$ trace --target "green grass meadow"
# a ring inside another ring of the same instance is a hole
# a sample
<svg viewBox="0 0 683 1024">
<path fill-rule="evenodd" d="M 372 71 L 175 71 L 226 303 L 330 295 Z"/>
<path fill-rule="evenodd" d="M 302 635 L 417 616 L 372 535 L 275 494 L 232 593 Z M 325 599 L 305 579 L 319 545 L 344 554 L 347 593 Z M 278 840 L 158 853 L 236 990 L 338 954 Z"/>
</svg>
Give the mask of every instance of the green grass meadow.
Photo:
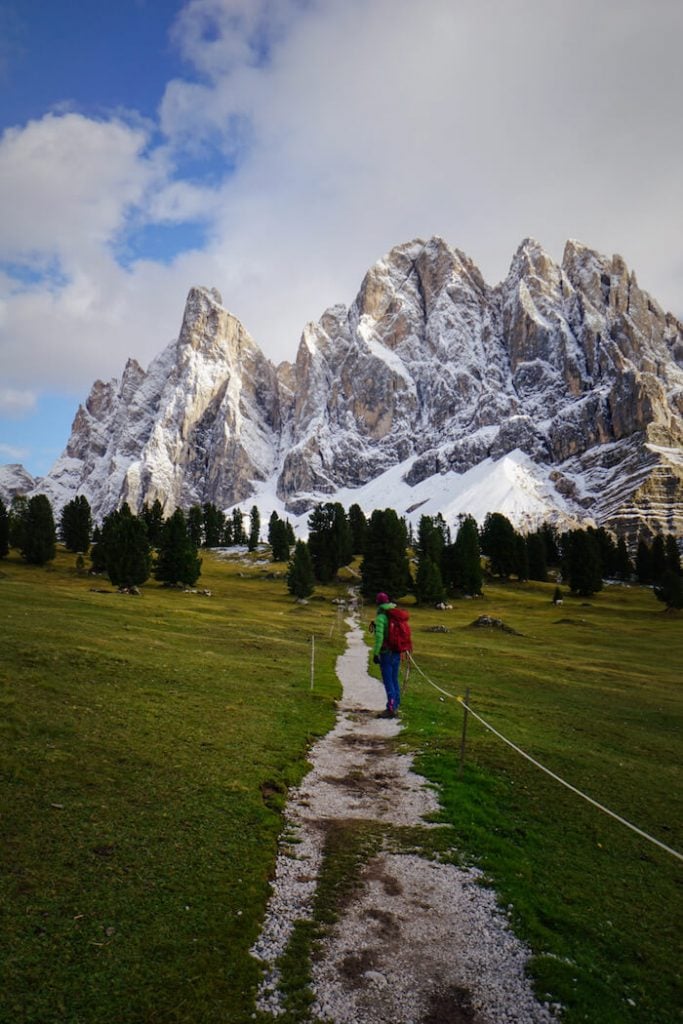
<svg viewBox="0 0 683 1024">
<path fill-rule="evenodd" d="M 150 582 L 139 597 L 90 591 L 109 584 L 75 575 L 72 556 L 61 554 L 52 569 L 31 568 L 12 558 L 0 563 L 0 619 L 3 635 L 0 658 L 0 824 L 2 847 L 0 1019 L 2 1023 L 201 1022 L 250 1020 L 258 971 L 247 950 L 258 934 L 275 858 L 286 789 L 301 778 L 309 745 L 332 726 L 339 687 L 333 668 L 344 639 L 336 608 L 327 599 L 299 606 L 290 599 L 283 581 L 267 579 L 271 567 L 206 556 L 199 587 L 211 589 L 212 597 L 164 589 Z M 311 635 L 315 635 L 315 678 L 311 691 Z"/>
<path fill-rule="evenodd" d="M 532 968 L 539 996 L 564 1003 L 564 1021 L 597 1024 L 662 1024 L 681 1020 L 681 861 L 616 822 L 541 772 L 469 716 L 464 768 L 459 772 L 463 714 L 456 702 L 443 697 L 413 668 L 406 692 L 404 742 L 419 752 L 417 767 L 441 787 L 445 819 L 454 828 L 455 844 L 493 885 L 516 930 L 536 953 Z M 452 612 L 413 610 L 416 663 L 433 683 L 458 696 L 470 688 L 470 706 L 506 737 L 565 780 L 666 845 L 683 853 L 680 775 L 682 742 L 683 618 L 665 613 L 648 589 L 611 585 L 588 601 L 566 596 L 562 606 L 551 605 L 554 584 L 487 585 L 484 599 L 454 603 Z M 500 619 L 523 635 L 470 627 L 482 613 Z M 429 632 L 433 624 L 447 624 L 448 634 Z"/>
<path fill-rule="evenodd" d="M 258 967 L 247 951 L 257 936 L 268 895 L 287 789 L 303 776 L 309 745 L 332 726 L 339 689 L 333 666 L 344 645 L 343 622 L 331 599 L 348 585 L 319 589 L 308 605 L 295 604 L 263 556 L 225 559 L 206 553 L 198 586 L 212 596 L 167 590 L 150 581 L 138 597 L 117 594 L 105 581 L 76 575 L 73 556 L 61 552 L 51 568 L 28 567 L 14 554 L 0 563 L 0 841 L 3 847 L 0 887 L 0 1024 L 245 1024 L 253 1019 Z M 447 829 L 432 834 L 441 854 L 479 866 L 534 956 L 531 967 L 539 995 L 564 1004 L 567 1024 L 672 1024 L 680 1019 L 680 862 L 606 816 L 537 770 L 474 720 L 469 721 L 464 771 L 459 765 L 463 710 L 413 670 L 404 697 L 402 746 L 417 751 L 417 767 L 440 787 Z M 562 777 L 666 844 L 682 851 L 680 784 L 683 617 L 665 614 L 649 590 L 611 586 L 588 601 L 567 598 L 558 609 L 551 602 L 554 584 L 487 585 L 485 599 L 455 602 L 452 611 L 411 608 L 416 662 L 429 678 L 454 695 L 469 689 L 472 707 L 496 728 Z M 501 618 L 522 635 L 469 628 L 482 613 Z M 311 635 L 315 636 L 315 679 L 311 690 Z M 287 1020 L 305 1020 L 305 1001 Z M 329 890 L 349 891 L 341 878 Z"/>
</svg>

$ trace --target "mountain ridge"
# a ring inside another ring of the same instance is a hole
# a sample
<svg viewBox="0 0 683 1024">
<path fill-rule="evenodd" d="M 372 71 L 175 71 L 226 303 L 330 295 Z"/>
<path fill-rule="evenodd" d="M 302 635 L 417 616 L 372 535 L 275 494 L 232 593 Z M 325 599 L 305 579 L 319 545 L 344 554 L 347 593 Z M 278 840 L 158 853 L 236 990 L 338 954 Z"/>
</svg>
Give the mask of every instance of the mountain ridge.
<svg viewBox="0 0 683 1024">
<path fill-rule="evenodd" d="M 130 359 L 120 381 L 97 382 L 77 414 L 67 448 L 39 485 L 58 507 L 77 493 L 86 493 L 98 518 L 125 499 L 135 508 L 158 497 L 167 510 L 209 500 L 225 508 L 246 502 L 273 480 L 276 497 L 292 515 L 301 515 L 317 501 L 365 488 L 389 470 L 404 465 L 405 484 L 414 487 L 433 477 L 460 477 L 487 460 L 495 462 L 521 451 L 553 490 L 557 517 L 616 523 L 628 536 L 660 531 L 683 533 L 683 325 L 640 289 L 621 256 L 605 257 L 574 240 L 567 241 L 561 264 L 556 264 L 535 239 L 524 239 L 514 255 L 506 278 L 490 287 L 471 259 L 438 236 L 399 244 L 367 271 L 353 304 L 332 306 L 304 328 L 294 363 L 271 363 L 213 289 L 191 288 L 179 336 L 144 369 Z"/>
</svg>

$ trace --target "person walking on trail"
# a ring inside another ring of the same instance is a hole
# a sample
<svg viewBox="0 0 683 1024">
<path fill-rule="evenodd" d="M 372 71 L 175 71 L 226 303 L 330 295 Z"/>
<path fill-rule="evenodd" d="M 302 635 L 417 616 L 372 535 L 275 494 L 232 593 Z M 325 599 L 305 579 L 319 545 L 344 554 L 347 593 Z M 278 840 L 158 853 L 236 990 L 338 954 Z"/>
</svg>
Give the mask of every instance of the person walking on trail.
<svg viewBox="0 0 683 1024">
<path fill-rule="evenodd" d="M 377 609 L 375 623 L 373 658 L 374 663 L 379 665 L 387 699 L 386 709 L 378 716 L 382 718 L 396 718 L 400 703 L 400 695 L 399 674 L 401 655 L 398 651 L 392 651 L 388 644 L 389 622 L 387 612 L 396 607 L 385 592 L 379 592 L 376 597 Z"/>
</svg>

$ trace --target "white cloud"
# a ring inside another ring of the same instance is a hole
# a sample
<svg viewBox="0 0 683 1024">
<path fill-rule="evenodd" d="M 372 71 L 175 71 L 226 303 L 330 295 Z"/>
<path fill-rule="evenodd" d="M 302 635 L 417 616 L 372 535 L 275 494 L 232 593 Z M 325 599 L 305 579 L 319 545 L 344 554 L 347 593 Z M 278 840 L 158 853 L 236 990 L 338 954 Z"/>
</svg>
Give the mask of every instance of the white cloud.
<svg viewBox="0 0 683 1024">
<path fill-rule="evenodd" d="M 335 301 L 351 302 L 367 267 L 396 243 L 437 233 L 472 256 L 492 283 L 502 277 L 521 238 L 534 234 L 558 260 L 568 236 L 604 252 L 620 251 L 643 284 L 665 306 L 681 314 L 682 136 L 678 108 L 683 82 L 679 52 L 683 6 L 673 0 L 588 0 L 551 4 L 544 0 L 422 0 L 190 0 L 177 20 L 172 34 L 188 65 L 187 77 L 169 83 L 159 109 L 160 146 L 152 127 L 123 118 L 96 122 L 77 114 L 51 115 L 5 134 L 0 144 L 3 191 L 0 250 L 7 261 L 29 261 L 34 270 L 59 268 L 43 283 L 5 288 L 1 361 L 8 380 L 17 389 L 49 385 L 86 390 L 95 378 L 118 374 L 129 354 L 146 363 L 178 330 L 187 289 L 196 282 L 219 287 L 227 304 L 272 358 L 293 358 L 302 325 Z M 115 260 L 116 245 L 129 225 L 179 224 L 200 219 L 208 229 L 204 250 L 180 254 L 167 265 L 142 260 L 124 270 Z M 192 175 L 175 173 L 188 157 L 194 162 Z M 204 157 L 211 177 L 203 181 L 196 168 Z M 223 154 L 222 181 L 215 153 Z"/>
<path fill-rule="evenodd" d="M 17 447 L 0 442 L 0 459 L 6 460 L 10 460 L 10 462 L 18 462 L 26 458 L 29 453 L 28 449 Z"/>
<path fill-rule="evenodd" d="M 18 390 L 4 387 L 0 387 L 0 415 L 11 418 L 23 416 L 33 411 L 36 407 L 37 397 L 34 391 L 26 390 Z"/>
</svg>

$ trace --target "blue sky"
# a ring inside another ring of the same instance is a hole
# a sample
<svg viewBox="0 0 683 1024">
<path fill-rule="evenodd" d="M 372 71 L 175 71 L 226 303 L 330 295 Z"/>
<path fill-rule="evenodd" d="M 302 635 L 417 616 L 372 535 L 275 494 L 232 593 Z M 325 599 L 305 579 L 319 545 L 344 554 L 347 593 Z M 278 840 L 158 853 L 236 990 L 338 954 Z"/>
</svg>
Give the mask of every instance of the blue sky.
<svg viewBox="0 0 683 1024">
<path fill-rule="evenodd" d="M 682 70 L 679 55 L 683 7 L 677 0 L 478 0 L 172 0 L 121 0 L 114 4 L 59 0 L 0 0 L 0 463 L 20 461 L 34 474 L 44 473 L 65 446 L 74 414 L 95 380 L 118 377 L 130 355 L 145 365 L 177 334 L 188 289 L 196 283 L 219 288 L 226 304 L 274 361 L 294 358 L 302 327 L 334 302 L 352 302 L 366 269 L 396 243 L 437 233 L 472 257 L 492 284 L 504 277 L 518 242 L 531 234 L 558 260 L 568 237 L 606 253 L 619 252 L 658 302 L 683 316 Z"/>
</svg>

